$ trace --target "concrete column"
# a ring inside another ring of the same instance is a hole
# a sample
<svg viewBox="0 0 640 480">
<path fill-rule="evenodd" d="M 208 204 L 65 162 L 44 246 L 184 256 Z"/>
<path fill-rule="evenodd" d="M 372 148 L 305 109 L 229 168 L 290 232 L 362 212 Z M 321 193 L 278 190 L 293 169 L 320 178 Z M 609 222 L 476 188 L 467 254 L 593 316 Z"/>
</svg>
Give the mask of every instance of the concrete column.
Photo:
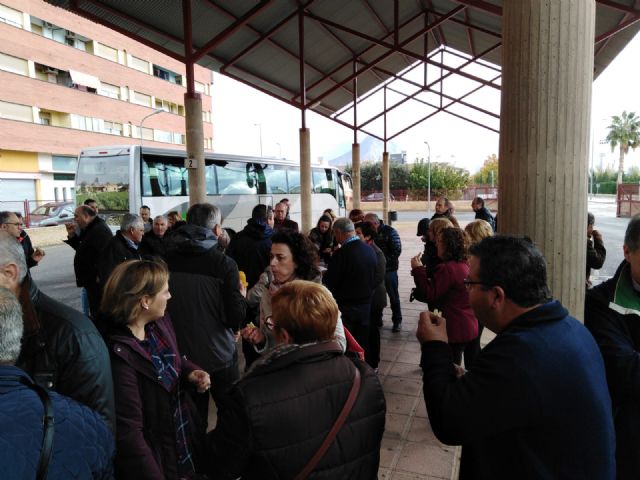
<svg viewBox="0 0 640 480">
<path fill-rule="evenodd" d="M 389 223 L 389 199 L 390 187 L 389 189 L 390 178 L 389 153 L 385 151 L 382 158 L 382 176 L 383 198 L 383 219 L 385 223 Z"/>
<path fill-rule="evenodd" d="M 300 148 L 300 168 L 301 196 L 301 232 L 306 234 L 311 230 L 313 221 L 312 216 L 312 197 L 311 192 L 312 188 L 311 175 L 312 175 L 311 166 L 310 137 L 310 130 L 307 128 L 299 128 Z"/>
<path fill-rule="evenodd" d="M 201 96 L 197 93 L 193 94 L 185 93 L 184 97 L 185 109 L 186 141 L 187 159 L 193 159 L 194 168 L 189 169 L 189 204 L 202 203 L 206 201 L 205 169 L 204 152 L 204 141 L 202 115 L 202 103 Z"/>
<path fill-rule="evenodd" d="M 560 300 L 576 318 L 582 319 L 585 287 L 587 189 L 587 177 L 595 28 L 595 0 L 519 0 L 503 2 L 502 90 L 501 113 L 499 219 L 500 233 L 529 235 L 544 253 L 548 266 L 548 280 L 554 297 Z"/>
<path fill-rule="evenodd" d="M 361 185 L 360 162 L 360 143 L 352 143 L 352 182 L 353 204 L 352 208 L 357 209 L 361 209 Z"/>
</svg>

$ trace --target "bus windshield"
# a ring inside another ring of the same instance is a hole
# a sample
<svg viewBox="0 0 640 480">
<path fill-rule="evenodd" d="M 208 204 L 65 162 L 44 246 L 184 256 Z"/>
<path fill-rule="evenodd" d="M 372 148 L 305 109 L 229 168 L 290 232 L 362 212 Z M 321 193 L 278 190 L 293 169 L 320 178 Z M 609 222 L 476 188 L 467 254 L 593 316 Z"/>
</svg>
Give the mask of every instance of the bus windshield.
<svg viewBox="0 0 640 480">
<path fill-rule="evenodd" d="M 77 204 L 81 205 L 88 197 L 97 201 L 101 211 L 110 212 L 129 212 L 129 165 L 130 161 L 128 153 L 110 156 L 80 156 L 76 178 L 76 190 Z"/>
</svg>

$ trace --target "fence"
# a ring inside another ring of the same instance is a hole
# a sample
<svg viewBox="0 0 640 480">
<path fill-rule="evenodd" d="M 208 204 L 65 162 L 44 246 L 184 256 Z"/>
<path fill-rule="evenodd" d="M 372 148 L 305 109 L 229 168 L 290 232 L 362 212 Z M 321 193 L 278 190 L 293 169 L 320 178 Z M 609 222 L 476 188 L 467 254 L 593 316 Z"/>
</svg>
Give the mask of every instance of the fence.
<svg viewBox="0 0 640 480">
<path fill-rule="evenodd" d="M 452 200 L 472 200 L 476 197 L 484 198 L 486 206 L 492 209 L 497 209 L 498 187 L 484 186 L 473 185 L 461 190 L 431 190 L 431 201 L 435 201 L 441 196 L 445 196 Z M 427 189 L 390 189 L 391 196 L 391 200 L 398 201 L 427 201 Z M 379 190 L 362 190 L 362 201 L 382 201 L 382 195 Z"/>
<path fill-rule="evenodd" d="M 632 217 L 640 213 L 640 185 L 636 183 L 632 184 L 622 184 L 618 185 L 617 194 L 617 217 Z"/>
</svg>

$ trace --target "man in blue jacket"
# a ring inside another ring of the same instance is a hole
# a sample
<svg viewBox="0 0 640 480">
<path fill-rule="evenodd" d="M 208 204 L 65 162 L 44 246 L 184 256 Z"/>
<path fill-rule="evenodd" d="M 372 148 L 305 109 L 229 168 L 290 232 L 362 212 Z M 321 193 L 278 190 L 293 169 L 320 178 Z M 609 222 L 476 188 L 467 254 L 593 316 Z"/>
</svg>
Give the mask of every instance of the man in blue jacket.
<svg viewBox="0 0 640 480">
<path fill-rule="evenodd" d="M 417 336 L 422 345 L 423 388 L 430 423 L 435 434 L 444 444 L 463 444 L 460 479 L 518 479 L 525 478 L 548 479 L 615 479 L 615 435 L 602 357 L 592 336 L 559 302 L 551 299 L 547 284 L 545 259 L 529 239 L 504 236 L 488 237 L 471 248 L 470 271 L 466 281 L 471 305 L 479 321 L 498 336 L 481 351 L 469 372 L 455 371 L 447 341 L 446 320 L 430 312 L 421 312 Z"/>
<path fill-rule="evenodd" d="M 35 478 L 40 465 L 43 446 L 45 404 L 33 387 L 34 382 L 28 374 L 14 365 L 20 352 L 23 329 L 22 309 L 19 302 L 9 289 L 0 286 L 0 466 L 3 478 L 12 479 Z M 47 430 L 52 429 L 53 437 L 49 463 L 42 478 L 57 479 L 111 479 L 113 471 L 112 462 L 114 451 L 114 441 L 109 429 L 97 413 L 65 396 L 49 391 L 46 395 L 50 401 L 48 415 L 52 417 L 52 423 Z"/>
</svg>

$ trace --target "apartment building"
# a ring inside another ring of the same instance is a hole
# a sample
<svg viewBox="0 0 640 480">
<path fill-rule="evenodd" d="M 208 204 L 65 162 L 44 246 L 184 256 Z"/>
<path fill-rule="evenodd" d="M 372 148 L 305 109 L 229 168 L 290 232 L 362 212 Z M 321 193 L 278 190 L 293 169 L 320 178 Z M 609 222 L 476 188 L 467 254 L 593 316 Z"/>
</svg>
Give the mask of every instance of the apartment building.
<svg viewBox="0 0 640 480">
<path fill-rule="evenodd" d="M 0 201 L 18 201 L 27 199 L 32 201 L 73 200 L 76 158 L 81 149 L 88 146 L 138 144 L 167 148 L 185 148 L 184 99 L 186 76 L 183 64 L 123 35 L 39 0 L 0 0 Z M 196 89 L 202 94 L 205 149 L 212 149 L 211 98 L 212 72 L 196 65 L 195 70 Z M 147 118 L 141 126 L 141 120 L 158 108 L 165 111 Z"/>
</svg>

